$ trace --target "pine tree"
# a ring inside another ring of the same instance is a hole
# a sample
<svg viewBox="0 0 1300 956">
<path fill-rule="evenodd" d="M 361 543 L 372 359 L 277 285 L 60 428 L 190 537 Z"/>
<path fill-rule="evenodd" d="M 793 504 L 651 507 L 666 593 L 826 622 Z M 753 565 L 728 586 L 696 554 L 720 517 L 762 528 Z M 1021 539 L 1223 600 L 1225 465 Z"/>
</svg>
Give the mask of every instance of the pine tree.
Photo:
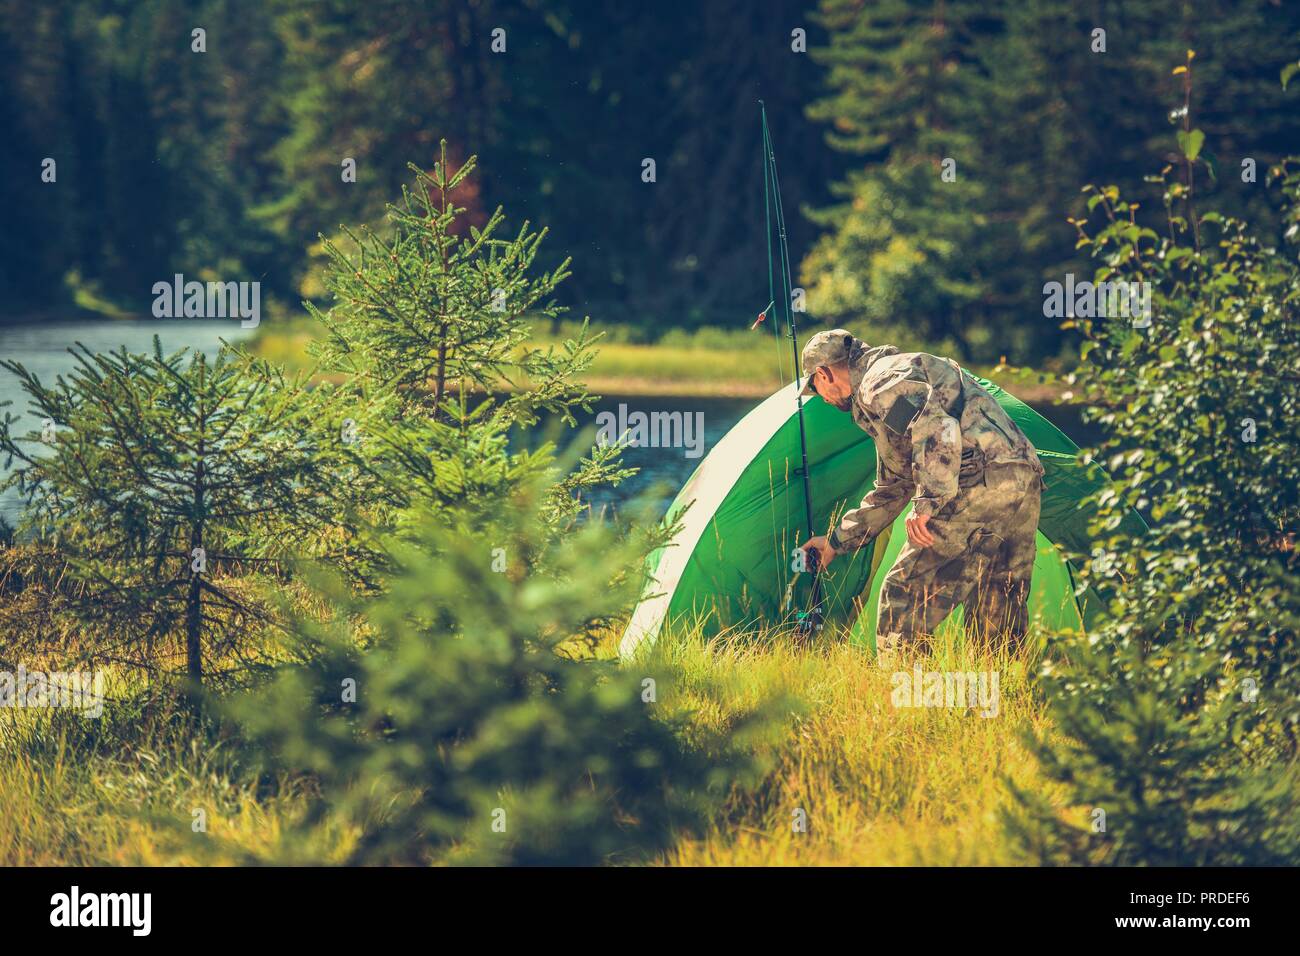
<svg viewBox="0 0 1300 956">
<path fill-rule="evenodd" d="M 1030 0 L 998 7 L 959 0 L 889 0 L 881 3 L 823 0 L 818 9 L 832 41 L 814 55 L 825 65 L 829 94 L 808 107 L 810 115 L 827 124 L 827 142 L 856 165 L 832 190 L 837 202 L 813 215 L 828 230 L 808 255 L 801 270 L 813 313 L 845 325 L 864 316 L 878 328 L 921 347 L 955 347 L 973 360 L 994 360 L 1000 355 L 1051 355 L 1063 351 L 1059 325 L 1042 314 L 1042 285 L 1087 268 L 1064 217 L 1082 213 L 1079 183 L 1115 183 L 1136 200 L 1150 156 L 1169 149 L 1166 115 L 1146 108 L 1153 90 L 1177 90 L 1164 64 L 1193 46 L 1209 82 L 1197 104 L 1219 156 L 1200 185 L 1224 212 L 1249 214 L 1263 232 L 1277 226 L 1265 190 L 1239 176 L 1242 157 L 1252 157 L 1261 170 L 1278 161 L 1296 139 L 1295 110 L 1287 105 L 1274 79 L 1300 40 L 1300 12 L 1278 4 L 1249 9 L 1223 0 L 1194 4 L 1157 0 L 1101 11 L 1066 0 Z M 1158 228 L 1162 210 L 1152 201 L 1136 214 L 1139 224 Z M 940 179 L 942 158 L 955 159 L 955 182 Z M 1245 118 L 1259 109 L 1260 122 Z"/>
<path fill-rule="evenodd" d="M 819 15 L 832 40 L 814 55 L 828 68 L 827 82 L 833 93 L 809 106 L 809 115 L 831 124 L 825 136 L 832 147 L 862 158 L 863 165 L 832 189 L 838 204 L 814 214 L 814 221 L 831 229 L 813 246 L 801 269 L 813 311 L 822 317 L 862 316 L 882 331 L 906 326 L 937 348 L 958 346 L 969 355 L 987 318 L 989 260 L 1000 246 L 997 230 L 1008 228 L 987 214 L 995 144 L 981 137 L 981 112 L 988 93 L 976 51 L 992 31 L 978 5 L 958 0 L 893 0 L 868 6 L 840 0 L 824 0 Z"/>
<path fill-rule="evenodd" d="M 391 209 L 389 231 L 343 229 L 352 249 L 322 237 L 330 260 L 324 279 L 336 302 L 327 313 L 308 303 L 308 311 L 325 326 L 326 336 L 314 349 L 321 370 L 338 378 L 336 405 L 351 408 L 359 440 L 349 450 L 368 483 L 351 511 L 366 513 L 373 528 L 392 529 L 411 509 L 440 511 L 462 502 L 490 507 L 524 481 L 545 472 L 553 485 L 546 509 L 558 528 L 583 510 L 582 493 L 599 484 L 618 481 L 631 472 L 619 466 L 617 446 L 598 447 L 568 470 L 557 468 L 551 443 L 531 448 L 525 438 L 543 419 L 576 425 L 575 409 L 590 411 L 593 399 L 579 378 L 591 365 L 596 340 L 585 323 L 576 337 L 544 348 L 530 344 L 535 323 L 549 323 L 562 312 L 551 295 L 568 274 L 568 259 L 551 271 L 532 272 L 546 230 L 533 231 L 526 221 L 512 238 L 498 238 L 505 216 L 498 208 L 481 228 L 465 226 L 453 196 L 475 168 L 474 156 L 453 172 L 444 141 L 439 164 L 431 174 L 412 166 L 416 182 Z"/>
<path fill-rule="evenodd" d="M 4 486 L 17 488 L 29 501 L 17 538 L 26 545 L 5 552 L 6 571 L 18 573 L 17 594 L 4 608 L 11 639 L 31 641 L 38 652 L 55 650 L 54 643 L 90 662 L 121 662 L 167 675 L 178 656 L 191 686 L 209 677 L 210 657 L 242 653 L 251 635 L 271 619 L 256 580 L 274 580 L 292 563 L 295 536 L 308 550 L 315 534 L 335 520 L 329 462 L 333 447 L 318 423 L 328 418 L 323 394 L 306 391 L 302 380 L 288 380 L 272 365 L 221 349 L 211 361 L 203 353 L 165 355 L 156 336 L 153 354 L 94 354 L 80 345 L 73 351 L 76 369 L 47 387 L 19 363 L 5 360 L 0 366 L 17 376 L 43 428 L 21 436 L 12 430 L 18 419 L 8 412 L 0 424 L 0 451 L 15 468 Z"/>
<path fill-rule="evenodd" d="M 343 251 L 333 240 L 320 236 L 331 261 L 325 284 L 337 302 L 327 315 L 308 302 L 308 311 L 326 327 L 328 337 L 316 353 L 325 371 L 345 373 L 373 389 L 392 390 L 397 400 L 395 410 L 403 417 L 441 414 L 452 389 L 476 388 L 486 392 L 526 383 L 531 387 L 509 395 L 500 405 L 509 420 L 532 425 L 540 409 L 563 414 L 587 401 L 587 393 L 575 378 L 591 364 L 593 339 L 584 335 L 569 348 L 544 350 L 528 347 L 532 320 L 549 320 L 560 311 L 550 297 L 568 274 L 568 258 L 552 271 L 529 275 L 546 232 L 525 222 L 512 240 L 495 237 L 506 217 L 498 207 L 481 229 L 457 221 L 466 210 L 454 204 L 453 195 L 478 164 L 473 155 L 454 173 L 447 164 L 447 143 L 442 141 L 441 159 L 432 175 L 413 165 L 415 189 L 403 188 L 402 203 L 390 206 L 391 235 L 381 236 L 366 227 L 360 236 L 344 226 L 343 233 L 355 245 L 355 255 Z"/>
</svg>

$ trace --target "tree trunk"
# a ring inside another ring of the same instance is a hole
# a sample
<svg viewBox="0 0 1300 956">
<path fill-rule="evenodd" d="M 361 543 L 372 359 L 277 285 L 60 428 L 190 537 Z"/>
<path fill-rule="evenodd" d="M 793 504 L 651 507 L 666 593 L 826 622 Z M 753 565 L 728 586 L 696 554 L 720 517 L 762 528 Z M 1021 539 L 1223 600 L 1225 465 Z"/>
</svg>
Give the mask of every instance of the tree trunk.
<svg viewBox="0 0 1300 956">
<path fill-rule="evenodd" d="M 192 685 L 197 688 L 202 682 L 201 633 L 201 605 L 200 578 L 198 573 L 192 571 L 188 591 L 186 605 L 186 643 L 187 675 Z"/>
<path fill-rule="evenodd" d="M 185 619 L 187 674 L 190 684 L 190 692 L 195 693 L 202 684 L 203 669 L 201 644 L 202 622 L 202 610 L 201 573 L 206 573 L 206 563 L 203 572 L 194 570 L 194 549 L 203 547 L 205 496 L 205 467 L 204 463 L 205 445 L 203 434 L 206 419 L 201 405 L 200 435 L 197 446 L 198 460 L 195 468 L 193 497 L 194 513 L 191 524 L 191 547 L 190 560 L 191 574 L 187 593 Z"/>
</svg>

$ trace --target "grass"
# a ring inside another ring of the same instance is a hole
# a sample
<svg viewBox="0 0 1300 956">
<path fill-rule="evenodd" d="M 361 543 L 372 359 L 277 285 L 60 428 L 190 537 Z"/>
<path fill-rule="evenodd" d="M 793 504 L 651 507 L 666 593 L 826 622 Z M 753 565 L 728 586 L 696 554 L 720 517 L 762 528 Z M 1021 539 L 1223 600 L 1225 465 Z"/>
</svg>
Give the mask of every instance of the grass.
<svg viewBox="0 0 1300 956">
<path fill-rule="evenodd" d="M 659 696 L 666 708 L 689 715 L 688 732 L 725 730 L 757 701 L 777 697 L 793 702 L 786 718 L 768 731 L 758 749 L 766 768 L 760 780 L 733 788 L 705 833 L 683 836 L 661 862 L 668 865 L 907 865 L 1005 864 L 1019 862 L 1000 830 L 999 813 L 1009 800 L 1006 780 L 1041 790 L 1032 759 L 1018 742 L 1021 729 L 1045 727 L 1044 708 L 1025 682 L 1026 661 L 948 641 L 921 663 L 926 670 L 998 671 L 1001 701 L 995 718 L 960 709 L 893 707 L 893 678 L 862 650 L 833 635 L 809 647 L 795 646 L 779 634 L 709 639 L 685 633 L 664 640 L 651 652 L 675 677 Z M 238 742 L 157 716 L 138 704 L 117 704 L 92 722 L 67 711 L 0 710 L 0 865 L 214 865 L 283 858 L 282 836 L 308 805 L 304 783 L 267 775 L 242 764 Z M 333 829 L 310 852 L 315 858 L 342 859 L 359 834 Z M 795 831 L 795 810 L 806 813 L 806 832 Z M 200 810 L 206 829 L 194 831 Z"/>
<path fill-rule="evenodd" d="M 276 801 L 261 802 L 249 784 L 233 778 L 222 748 L 193 739 L 186 741 L 157 727 L 137 728 L 131 745 L 126 741 L 128 719 L 111 710 L 87 727 L 76 726 L 78 719 L 60 711 L 7 710 L 2 713 L 4 742 L 0 763 L 0 862 L 7 866 L 94 865 L 195 865 L 208 860 L 187 822 L 200 810 L 209 833 L 221 840 L 232 839 L 252 849 L 275 833 L 274 820 L 282 810 Z"/>
<path fill-rule="evenodd" d="M 247 765 L 238 742 L 209 727 L 196 727 L 169 706 L 154 709 L 142 703 L 140 686 L 134 696 L 108 705 L 101 718 L 90 720 L 68 710 L 0 709 L 0 866 L 155 866 L 234 865 L 276 856 L 286 827 L 307 810 L 308 787 L 284 776 L 264 778 Z M 354 834 L 331 832 L 332 847 L 316 848 L 319 856 L 341 858 Z"/>
<path fill-rule="evenodd" d="M 653 342 L 635 341 L 635 331 L 621 326 L 599 327 L 608 329 L 592 367 L 584 377 L 585 384 L 596 394 L 627 396 L 678 396 L 764 398 L 789 381 L 792 362 L 788 340 L 778 339 L 768 330 L 704 328 L 692 331 L 670 330 Z M 307 348 L 318 332 L 314 322 L 305 318 L 266 320 L 246 344 L 257 354 L 293 370 L 310 366 Z M 976 363 L 972 369 L 1030 402 L 1058 401 L 1063 390 L 1055 370 L 1038 370 Z M 904 350 L 924 349 L 924 344 L 904 337 L 895 343 Z M 556 337 L 538 334 L 534 344 L 543 346 L 572 331 L 566 328 Z"/>
<path fill-rule="evenodd" d="M 970 709 L 894 707 L 894 669 L 882 670 L 864 649 L 835 640 L 802 649 L 776 636 L 761 640 L 670 640 L 662 651 L 681 676 L 686 699 L 680 704 L 698 720 L 722 726 L 756 696 L 786 691 L 799 703 L 799 711 L 771 744 L 769 771 L 759 787 L 734 793 L 705 835 L 682 840 L 664 862 L 674 865 L 995 865 L 1020 863 L 1004 836 L 999 815 L 1009 804 L 1008 777 L 1023 787 L 1042 788 L 1033 758 L 1019 743 L 1024 728 L 1045 729 L 1044 702 L 1032 694 L 1025 678 L 1026 661 L 1000 653 L 976 651 L 949 640 L 931 657 L 901 659 L 896 670 L 910 673 L 917 662 L 925 671 L 998 672 L 1001 685 L 998 715 L 987 718 Z M 732 692 L 721 699 L 711 690 L 719 681 Z M 807 815 L 804 833 L 795 827 L 797 810 Z"/>
<path fill-rule="evenodd" d="M 601 345 L 599 354 L 584 382 L 597 394 L 764 398 L 782 386 L 770 349 L 762 355 L 754 349 L 713 353 L 690 347 L 658 344 L 614 343 Z"/>
</svg>

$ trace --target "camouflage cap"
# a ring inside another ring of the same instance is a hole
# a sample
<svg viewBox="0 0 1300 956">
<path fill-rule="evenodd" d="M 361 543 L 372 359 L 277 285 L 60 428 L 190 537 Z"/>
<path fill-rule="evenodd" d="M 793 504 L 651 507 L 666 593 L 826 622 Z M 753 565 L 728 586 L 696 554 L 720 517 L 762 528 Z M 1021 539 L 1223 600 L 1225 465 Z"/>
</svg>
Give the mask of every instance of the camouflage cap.
<svg viewBox="0 0 1300 956">
<path fill-rule="evenodd" d="M 802 369 L 809 376 L 800 394 L 807 395 L 815 394 L 812 385 L 812 375 L 819 366 L 833 366 L 849 361 L 852 348 L 855 340 L 853 335 L 844 329 L 834 329 L 817 333 L 811 337 L 805 345 L 802 352 Z"/>
</svg>

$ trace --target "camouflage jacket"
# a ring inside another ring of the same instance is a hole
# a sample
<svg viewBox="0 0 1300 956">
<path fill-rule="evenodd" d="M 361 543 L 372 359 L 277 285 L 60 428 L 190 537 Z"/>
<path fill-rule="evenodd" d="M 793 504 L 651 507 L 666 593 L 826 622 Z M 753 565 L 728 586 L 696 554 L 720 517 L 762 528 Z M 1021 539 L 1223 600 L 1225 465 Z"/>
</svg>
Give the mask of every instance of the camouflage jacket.
<svg viewBox="0 0 1300 956">
<path fill-rule="evenodd" d="M 989 393 L 952 361 L 922 352 L 900 353 L 892 345 L 866 349 L 858 345 L 850 356 L 850 376 L 854 391 L 852 413 L 857 424 L 873 438 L 877 456 L 876 483 L 857 509 L 847 512 L 829 538 L 832 546 L 840 551 L 857 549 L 867 544 L 894 521 L 911 499 L 915 514 L 944 517 L 944 510 L 966 489 L 982 482 L 987 464 L 1025 464 L 1041 475 L 1043 470 L 1031 443 Z"/>
</svg>

